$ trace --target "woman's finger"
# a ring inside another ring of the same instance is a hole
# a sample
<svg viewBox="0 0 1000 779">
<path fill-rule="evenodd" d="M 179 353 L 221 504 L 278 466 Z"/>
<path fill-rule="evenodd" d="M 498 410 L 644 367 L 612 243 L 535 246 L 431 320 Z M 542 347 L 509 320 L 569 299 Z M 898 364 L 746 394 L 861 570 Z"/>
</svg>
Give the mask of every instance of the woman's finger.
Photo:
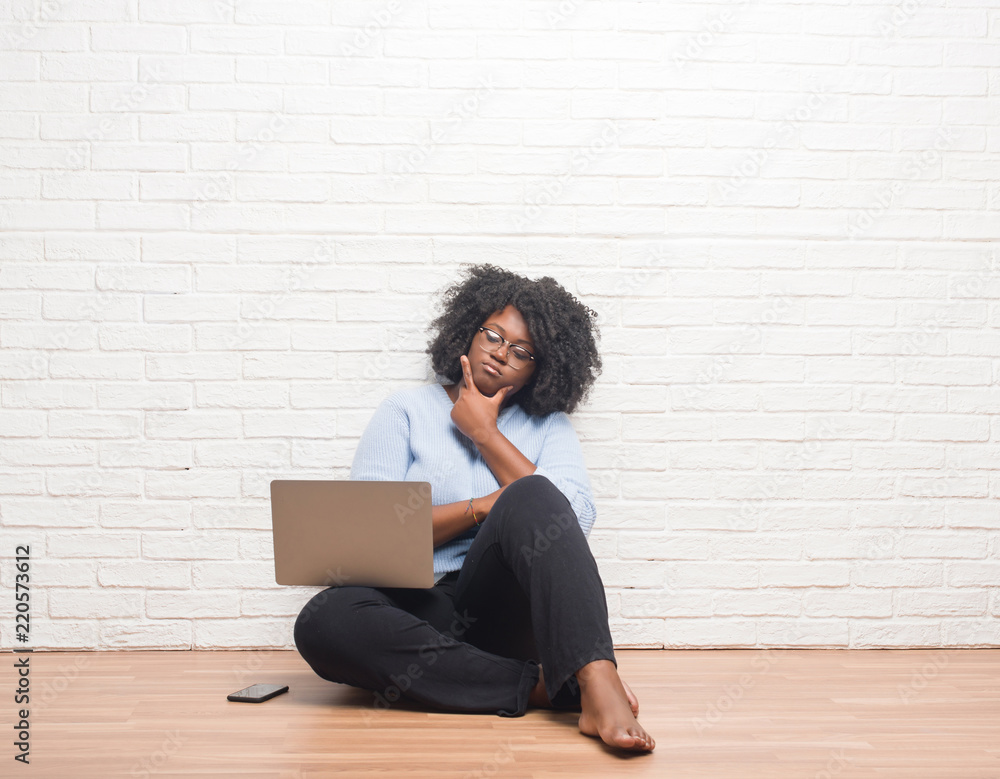
<svg viewBox="0 0 1000 779">
<path fill-rule="evenodd" d="M 463 373 L 466 387 L 470 389 L 474 389 L 478 391 L 478 388 L 474 382 L 471 371 L 471 365 L 466 355 L 462 355 L 460 358 L 463 370 Z"/>
</svg>

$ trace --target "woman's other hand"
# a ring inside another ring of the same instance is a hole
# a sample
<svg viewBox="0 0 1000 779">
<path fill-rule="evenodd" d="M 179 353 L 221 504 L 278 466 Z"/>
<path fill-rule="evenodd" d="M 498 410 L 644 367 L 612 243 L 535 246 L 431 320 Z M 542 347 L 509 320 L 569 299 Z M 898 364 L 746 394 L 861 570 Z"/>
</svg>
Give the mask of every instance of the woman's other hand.
<svg viewBox="0 0 1000 779">
<path fill-rule="evenodd" d="M 472 509 L 475 513 L 475 517 L 469 510 L 469 504 L 467 500 L 432 506 L 432 534 L 433 544 L 435 548 L 473 527 L 477 519 L 480 525 L 491 511 L 496 500 L 507 486 L 504 486 L 484 496 L 474 498 Z"/>
<path fill-rule="evenodd" d="M 475 503 L 477 514 L 480 518 L 480 523 L 491 511 L 495 502 L 508 485 L 504 485 L 495 491 L 476 500 Z"/>
</svg>

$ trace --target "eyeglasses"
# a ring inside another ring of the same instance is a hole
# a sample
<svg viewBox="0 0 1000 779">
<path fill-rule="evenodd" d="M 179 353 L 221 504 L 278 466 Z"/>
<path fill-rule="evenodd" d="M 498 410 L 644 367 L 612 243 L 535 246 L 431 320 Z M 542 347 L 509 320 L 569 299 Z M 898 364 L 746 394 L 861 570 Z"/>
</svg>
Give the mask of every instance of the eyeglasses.
<svg viewBox="0 0 1000 779">
<path fill-rule="evenodd" d="M 521 346 L 513 344 L 491 329 L 480 326 L 477 332 L 483 334 L 483 338 L 479 341 L 480 348 L 489 353 L 497 352 L 504 342 L 508 345 L 509 366 L 514 369 L 521 369 L 536 359 L 531 352 Z"/>
</svg>

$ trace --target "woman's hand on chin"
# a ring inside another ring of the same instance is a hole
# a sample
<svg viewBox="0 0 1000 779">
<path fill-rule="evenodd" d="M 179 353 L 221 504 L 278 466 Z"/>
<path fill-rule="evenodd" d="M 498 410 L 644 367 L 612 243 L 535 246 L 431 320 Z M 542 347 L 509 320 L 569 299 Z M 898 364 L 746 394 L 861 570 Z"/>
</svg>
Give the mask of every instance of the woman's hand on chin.
<svg viewBox="0 0 1000 779">
<path fill-rule="evenodd" d="M 501 388 L 491 397 L 483 395 L 473 380 L 471 365 L 466 354 L 460 356 L 463 372 L 463 383 L 459 385 L 459 395 L 451 411 L 451 418 L 461 432 L 478 444 L 487 439 L 497 428 L 497 419 L 501 405 L 513 387 L 509 385 Z"/>
</svg>

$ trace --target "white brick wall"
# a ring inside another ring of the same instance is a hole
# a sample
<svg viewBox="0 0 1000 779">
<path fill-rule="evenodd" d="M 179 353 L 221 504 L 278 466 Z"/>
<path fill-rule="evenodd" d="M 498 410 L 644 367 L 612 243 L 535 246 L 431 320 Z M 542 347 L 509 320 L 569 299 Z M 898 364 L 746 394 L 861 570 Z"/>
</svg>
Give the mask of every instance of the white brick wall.
<svg viewBox="0 0 1000 779">
<path fill-rule="evenodd" d="M 0 3 L 0 584 L 4 591 L 0 646 L 14 645 L 12 559 L 16 543 L 32 545 L 33 646 L 56 648 L 291 647 L 291 621 L 312 590 L 273 584 L 266 485 L 271 478 L 347 477 L 355 444 L 377 402 L 393 389 L 430 381 L 421 327 L 435 315 L 429 303 L 464 262 L 494 261 L 531 276 L 553 275 L 601 313 L 606 369 L 590 403 L 575 416 L 599 504 L 593 537 L 619 646 L 714 647 L 1000 646 L 1000 211 L 1000 10 L 978 0 L 820 4 L 746 0 L 719 4 L 593 0 L 418 1 L 6 0 Z"/>
</svg>

